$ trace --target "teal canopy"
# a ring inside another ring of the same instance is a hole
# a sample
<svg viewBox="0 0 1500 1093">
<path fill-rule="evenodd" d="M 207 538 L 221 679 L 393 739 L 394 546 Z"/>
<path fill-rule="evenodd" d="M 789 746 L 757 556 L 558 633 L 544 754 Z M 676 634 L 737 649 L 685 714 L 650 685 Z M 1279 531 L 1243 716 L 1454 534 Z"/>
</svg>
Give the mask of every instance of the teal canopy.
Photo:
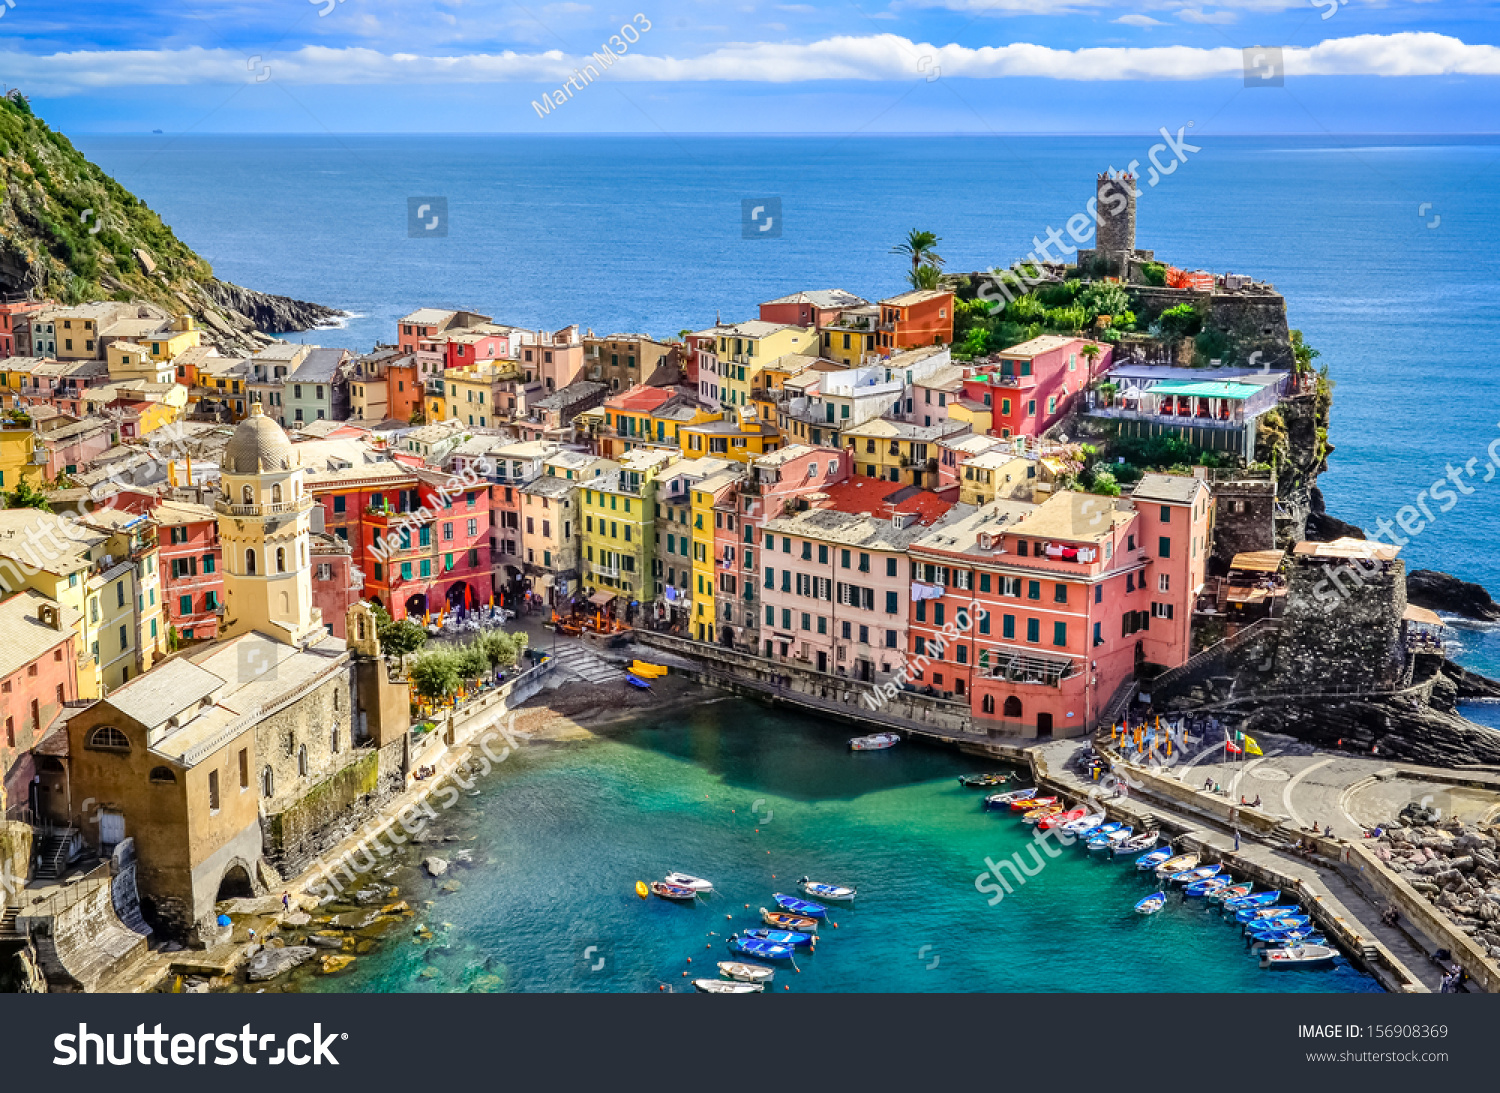
<svg viewBox="0 0 1500 1093">
<path fill-rule="evenodd" d="M 1144 394 L 1225 398 L 1235 400 L 1246 400 L 1263 389 L 1259 386 L 1233 382 L 1195 381 L 1166 381 L 1145 390 Z"/>
</svg>

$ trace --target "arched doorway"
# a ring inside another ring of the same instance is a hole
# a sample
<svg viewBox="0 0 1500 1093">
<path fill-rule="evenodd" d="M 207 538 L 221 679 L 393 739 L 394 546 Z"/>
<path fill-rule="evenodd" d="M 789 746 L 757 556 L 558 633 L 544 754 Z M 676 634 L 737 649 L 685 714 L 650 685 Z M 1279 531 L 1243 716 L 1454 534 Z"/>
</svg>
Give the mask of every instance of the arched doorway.
<svg viewBox="0 0 1500 1093">
<path fill-rule="evenodd" d="M 255 893 L 248 871 L 244 865 L 237 863 L 230 866 L 223 875 L 215 898 L 216 902 L 231 899 L 253 897 Z"/>
<path fill-rule="evenodd" d="M 409 618 L 423 618 L 427 611 L 427 595 L 423 593 L 417 593 L 408 597 L 405 603 L 405 615 Z"/>
<path fill-rule="evenodd" d="M 1003 705 L 1003 716 L 1007 718 L 1012 718 L 1019 719 L 1023 712 L 1021 700 L 1016 696 L 1013 695 L 1006 698 Z"/>
<path fill-rule="evenodd" d="M 460 581 L 455 583 L 448 588 L 446 594 L 447 603 L 450 609 L 456 609 L 469 610 L 478 605 L 467 582 Z"/>
</svg>

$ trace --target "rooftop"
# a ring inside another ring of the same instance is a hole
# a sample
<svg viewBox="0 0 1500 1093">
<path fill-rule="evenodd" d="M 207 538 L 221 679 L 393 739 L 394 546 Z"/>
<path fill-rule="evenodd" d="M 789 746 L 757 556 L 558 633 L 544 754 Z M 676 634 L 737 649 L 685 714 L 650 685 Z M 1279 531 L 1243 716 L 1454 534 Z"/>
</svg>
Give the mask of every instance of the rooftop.
<svg viewBox="0 0 1500 1093">
<path fill-rule="evenodd" d="M 862 477 L 854 477 L 825 488 L 822 492 L 826 500 L 819 502 L 820 506 L 846 512 L 867 514 L 888 519 L 897 512 L 915 515 L 919 524 L 930 526 L 940 520 L 954 506 L 952 502 L 931 491 Z"/>
<path fill-rule="evenodd" d="M 870 302 L 854 294 L 841 289 L 803 291 L 766 302 L 771 305 L 808 303 L 820 309 L 839 309 L 862 306 Z"/>
<path fill-rule="evenodd" d="M 1071 336 L 1046 334 L 1028 340 L 1003 350 L 999 355 L 1004 358 L 1032 358 L 1043 353 L 1063 348 L 1076 342 L 1088 341 L 1087 339 Z"/>
<path fill-rule="evenodd" d="M 1197 499 L 1200 490 L 1206 491 L 1208 487 L 1204 481 L 1193 476 L 1153 474 L 1145 474 L 1131 493 L 1132 499 L 1173 504 L 1191 504 Z"/>
<path fill-rule="evenodd" d="M 1399 552 L 1399 547 L 1378 542 L 1347 537 L 1343 537 L 1327 543 L 1307 541 L 1299 542 L 1292 551 L 1298 557 L 1311 557 L 1324 560 L 1351 560 L 1384 561 L 1394 560 Z"/>
<path fill-rule="evenodd" d="M 1128 524 L 1136 517 L 1128 508 L 1120 508 L 1115 498 L 1065 490 L 1050 497 L 1024 518 L 1015 528 L 1017 534 L 1046 539 L 1060 539 L 1075 542 L 1099 542 L 1111 538 L 1116 526 Z"/>
<path fill-rule="evenodd" d="M 881 300 L 880 304 L 897 307 L 909 307 L 921 303 L 952 296 L 952 291 L 932 289 L 933 290 L 914 290 Z"/>
<path fill-rule="evenodd" d="M 74 627 L 82 620 L 81 612 L 58 604 L 35 591 L 23 590 L 0 602 L 0 676 L 8 676 L 34 661 L 59 644 L 75 636 Z M 61 612 L 62 630 L 43 624 L 38 615 L 38 608 L 48 604 Z"/>
</svg>

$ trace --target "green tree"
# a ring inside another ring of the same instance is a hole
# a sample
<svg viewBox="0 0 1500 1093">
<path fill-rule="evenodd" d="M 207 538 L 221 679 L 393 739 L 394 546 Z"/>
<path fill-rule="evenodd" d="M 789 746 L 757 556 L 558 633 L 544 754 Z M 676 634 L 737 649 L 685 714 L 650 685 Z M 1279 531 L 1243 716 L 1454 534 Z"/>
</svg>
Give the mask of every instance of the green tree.
<svg viewBox="0 0 1500 1093">
<path fill-rule="evenodd" d="M 3 492 L 4 507 L 8 509 L 33 508 L 48 512 L 53 512 L 50 502 L 45 494 L 32 485 L 29 481 L 22 479 L 13 491 Z"/>
<path fill-rule="evenodd" d="M 390 622 L 382 628 L 377 621 L 377 636 L 383 653 L 392 656 L 402 656 L 416 652 L 426 643 L 428 635 L 422 626 L 410 620 L 405 619 L 397 622 Z"/>
<path fill-rule="evenodd" d="M 1173 341 L 1194 336 L 1202 330 L 1203 326 L 1202 318 L 1192 304 L 1184 302 L 1167 309 L 1162 312 L 1156 324 L 1162 338 Z"/>
<path fill-rule="evenodd" d="M 929 264 L 924 264 L 911 271 L 908 275 L 908 280 L 914 289 L 925 290 L 936 289 L 940 282 L 941 272 L 937 266 Z"/>
<path fill-rule="evenodd" d="M 457 655 L 445 650 L 432 650 L 422 655 L 413 665 L 410 672 L 410 681 L 417 694 L 428 699 L 442 699 L 456 693 L 462 680 Z"/>
<path fill-rule="evenodd" d="M 478 680 L 488 676 L 490 672 L 490 662 L 485 650 L 478 640 L 464 647 L 456 655 L 456 668 L 462 679 L 469 680 Z"/>
<path fill-rule="evenodd" d="M 1320 356 L 1320 351 L 1307 344 L 1301 331 L 1293 328 L 1289 333 L 1295 364 L 1294 371 L 1299 374 L 1312 371 L 1312 361 Z"/>
<path fill-rule="evenodd" d="M 912 229 L 903 241 L 892 248 L 890 253 L 905 255 L 910 259 L 913 277 L 923 264 L 941 267 L 945 261 L 934 249 L 941 239 L 931 232 L 916 229 Z"/>
<path fill-rule="evenodd" d="M 1090 320 L 1102 315 L 1114 317 L 1130 310 L 1130 298 L 1122 286 L 1116 282 L 1097 282 L 1092 284 L 1079 295 L 1078 303 L 1087 313 Z"/>
<path fill-rule="evenodd" d="M 1102 349 L 1096 344 L 1090 343 L 1083 348 L 1080 352 L 1088 362 L 1091 371 L 1098 358 L 1102 353 Z"/>
</svg>

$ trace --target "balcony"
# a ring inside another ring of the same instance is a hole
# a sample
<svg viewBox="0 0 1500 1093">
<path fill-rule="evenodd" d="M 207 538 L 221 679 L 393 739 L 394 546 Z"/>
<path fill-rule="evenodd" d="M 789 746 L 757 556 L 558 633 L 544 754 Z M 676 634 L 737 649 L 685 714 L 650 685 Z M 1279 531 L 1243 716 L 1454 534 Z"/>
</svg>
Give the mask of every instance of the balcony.
<svg viewBox="0 0 1500 1093">
<path fill-rule="evenodd" d="M 1062 681 L 1082 672 L 1081 664 L 1073 658 L 1064 658 L 1041 656 L 1035 654 L 994 652 L 988 654 L 988 665 L 981 662 L 980 673 L 982 678 L 1018 684 L 1059 687 Z"/>
<path fill-rule="evenodd" d="M 296 501 L 261 505 L 230 504 L 222 500 L 215 502 L 215 511 L 220 514 L 235 517 L 256 517 L 290 515 L 311 510 L 315 502 L 311 494 L 305 494 Z"/>
</svg>

